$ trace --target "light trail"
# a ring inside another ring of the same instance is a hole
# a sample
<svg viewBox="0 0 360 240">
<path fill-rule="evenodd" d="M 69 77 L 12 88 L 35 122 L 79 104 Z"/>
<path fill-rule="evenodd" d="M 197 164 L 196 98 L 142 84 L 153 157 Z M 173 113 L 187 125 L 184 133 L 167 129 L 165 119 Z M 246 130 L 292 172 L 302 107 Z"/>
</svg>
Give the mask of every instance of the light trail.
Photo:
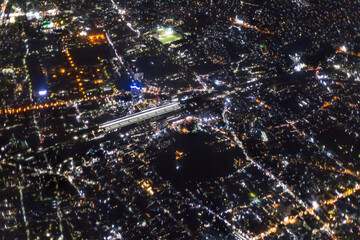
<svg viewBox="0 0 360 240">
<path fill-rule="evenodd" d="M 124 14 L 125 16 L 126 11 L 122 9 L 120 9 L 116 3 L 112 0 L 111 1 L 114 7 L 114 9 L 116 9 L 119 14 L 120 16 L 121 14 L 122 20 L 124 20 L 127 24 L 127 26 L 134 32 L 139 36 L 141 35 L 139 30 L 133 28 L 131 23 L 127 21 L 125 21 Z"/>
<path fill-rule="evenodd" d="M 243 21 L 244 20 L 239 20 L 236 16 L 234 23 L 235 27 L 237 27 L 239 30 L 241 26 L 246 27 L 244 28 L 254 29 L 261 33 L 266 34 L 274 35 L 274 32 L 269 31 L 268 29 L 264 30 L 261 29 L 255 26 L 251 25 L 250 24 Z"/>
<path fill-rule="evenodd" d="M 346 47 L 340 47 L 336 52 L 336 54 L 339 54 L 340 53 L 353 56 L 360 57 L 360 53 L 356 53 L 347 51 Z"/>
<path fill-rule="evenodd" d="M 22 183 L 21 186 L 19 186 L 20 201 L 21 205 L 21 210 L 23 214 L 23 218 L 25 226 L 26 232 L 26 239 L 29 240 L 30 238 L 29 222 L 27 220 L 25 208 L 23 196 L 23 189 L 24 187 Z M 21 166 L 20 164 L 19 168 L 21 172 L 21 177 L 23 182 L 25 182 L 25 179 L 23 171 Z M 20 181 L 19 182 L 20 184 Z"/>
<path fill-rule="evenodd" d="M 57 191 L 56 198 L 56 205 L 57 215 L 59 223 L 59 227 L 61 235 L 58 239 L 61 240 L 63 240 L 63 228 L 62 219 L 62 215 L 59 204 L 60 199 L 58 198 L 60 197 L 59 186 L 58 182 L 57 181 L 56 190 Z"/>
<path fill-rule="evenodd" d="M 137 33 L 138 36 L 140 36 L 140 34 L 139 30 L 137 30 L 133 28 L 131 23 L 127 22 L 127 26 L 134 32 Z"/>
<path fill-rule="evenodd" d="M 118 54 L 116 49 L 113 43 L 110 38 L 109 34 L 106 32 L 106 34 L 105 34 L 108 41 L 114 51 L 115 54 L 118 60 L 119 60 L 122 65 L 124 65 L 124 63 L 121 56 Z"/>
<path fill-rule="evenodd" d="M 247 5 L 251 6 L 260 7 L 260 5 L 255 4 L 242 1 L 239 2 L 243 5 Z"/>
<path fill-rule="evenodd" d="M 121 92 L 118 91 L 112 94 L 108 94 L 97 97 L 98 96 L 82 98 L 73 100 L 52 102 L 50 103 L 33 104 L 22 107 L 9 107 L 4 109 L 0 109 L 0 114 L 7 115 L 19 114 L 22 113 L 33 110 L 39 110 L 57 107 L 65 106 L 72 103 L 79 103 L 88 101 L 106 99 L 104 98 L 121 95 Z"/>
<path fill-rule="evenodd" d="M 67 176 L 66 178 L 68 181 L 74 188 L 78 193 L 80 197 L 84 197 L 85 199 L 85 197 L 81 192 L 77 186 L 76 186 L 72 180 L 72 176 L 68 175 Z"/>
<path fill-rule="evenodd" d="M 20 186 L 19 189 L 20 199 L 21 205 L 21 209 L 23 213 L 23 218 L 26 230 L 26 239 L 29 240 L 30 238 L 29 224 L 27 220 L 26 215 L 24 203 L 23 194 L 23 186 Z"/>
<path fill-rule="evenodd" d="M 0 25 L 3 25 L 4 21 L 5 13 L 7 6 L 7 5 L 9 1 L 10 0 L 5 0 L 1 6 L 0 22 Z"/>
</svg>

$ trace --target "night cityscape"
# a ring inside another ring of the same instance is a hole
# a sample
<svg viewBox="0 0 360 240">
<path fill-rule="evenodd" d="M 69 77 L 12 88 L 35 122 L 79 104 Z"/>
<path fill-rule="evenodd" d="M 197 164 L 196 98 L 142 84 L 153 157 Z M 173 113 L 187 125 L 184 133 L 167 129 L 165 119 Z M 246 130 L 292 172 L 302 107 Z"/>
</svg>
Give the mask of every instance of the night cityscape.
<svg viewBox="0 0 360 240">
<path fill-rule="evenodd" d="M 217 240 L 360 239 L 360 0 L 200 0 L 0 0 L 0 240 L 71 239 L 202 239 Z"/>
</svg>

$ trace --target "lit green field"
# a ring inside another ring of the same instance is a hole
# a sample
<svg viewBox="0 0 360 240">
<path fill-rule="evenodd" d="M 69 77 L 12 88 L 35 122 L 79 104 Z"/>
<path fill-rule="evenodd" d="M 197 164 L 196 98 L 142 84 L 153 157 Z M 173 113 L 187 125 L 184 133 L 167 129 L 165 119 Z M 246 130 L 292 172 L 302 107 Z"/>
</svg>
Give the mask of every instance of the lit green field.
<svg viewBox="0 0 360 240">
<path fill-rule="evenodd" d="M 178 40 L 182 39 L 182 36 L 179 34 L 175 32 L 168 28 L 164 28 L 160 27 L 162 28 L 157 29 L 153 32 L 156 32 L 151 35 L 158 40 L 163 44 L 168 44 Z"/>
</svg>

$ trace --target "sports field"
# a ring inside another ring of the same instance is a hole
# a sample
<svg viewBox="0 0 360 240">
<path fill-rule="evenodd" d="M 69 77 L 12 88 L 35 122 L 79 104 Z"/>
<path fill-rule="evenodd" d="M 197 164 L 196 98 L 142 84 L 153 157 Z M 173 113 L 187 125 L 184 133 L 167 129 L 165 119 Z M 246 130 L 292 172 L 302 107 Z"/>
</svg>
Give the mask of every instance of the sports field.
<svg viewBox="0 0 360 240">
<path fill-rule="evenodd" d="M 170 28 L 165 28 L 161 27 L 159 28 L 153 29 L 153 33 L 152 36 L 158 40 L 163 44 L 168 44 L 178 40 L 182 39 L 182 36 L 174 31 Z"/>
</svg>

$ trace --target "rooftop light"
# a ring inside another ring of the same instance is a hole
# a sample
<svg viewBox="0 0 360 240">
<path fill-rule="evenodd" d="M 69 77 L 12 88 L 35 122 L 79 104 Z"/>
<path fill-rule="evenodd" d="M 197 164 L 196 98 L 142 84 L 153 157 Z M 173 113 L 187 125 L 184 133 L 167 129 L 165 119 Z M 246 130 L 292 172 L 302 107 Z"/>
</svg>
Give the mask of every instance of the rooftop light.
<svg viewBox="0 0 360 240">
<path fill-rule="evenodd" d="M 244 24 L 244 21 L 240 19 L 236 18 L 235 21 L 237 24 L 242 25 Z"/>
<path fill-rule="evenodd" d="M 47 90 L 42 90 L 40 91 L 39 92 L 40 97 L 41 96 L 45 96 L 47 94 Z"/>
</svg>

